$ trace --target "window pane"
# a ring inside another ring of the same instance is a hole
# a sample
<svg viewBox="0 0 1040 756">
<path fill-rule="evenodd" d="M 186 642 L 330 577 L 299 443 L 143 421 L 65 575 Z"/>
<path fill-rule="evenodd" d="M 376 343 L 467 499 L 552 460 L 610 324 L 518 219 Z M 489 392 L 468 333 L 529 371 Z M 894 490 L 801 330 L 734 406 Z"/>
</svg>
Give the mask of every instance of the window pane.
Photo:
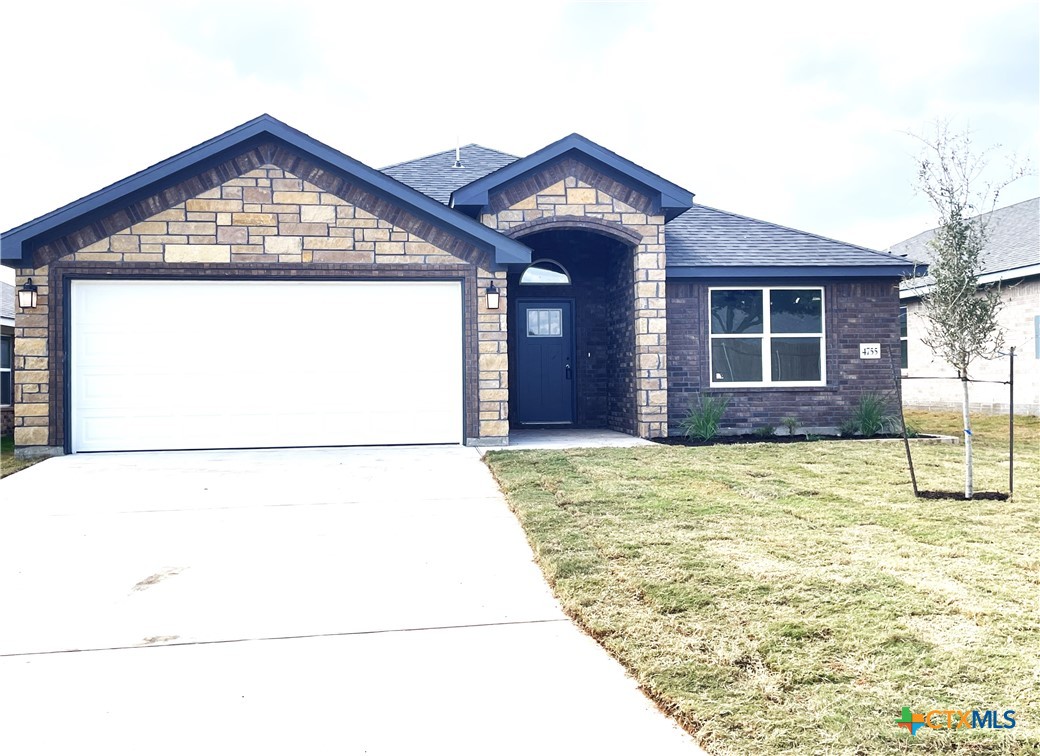
<svg viewBox="0 0 1040 756">
<path fill-rule="evenodd" d="M 908 369 L 908 358 L 907 339 L 903 337 L 900 341 L 901 363 L 901 368 L 905 370 Z"/>
<path fill-rule="evenodd" d="M 12 338 L 9 336 L 0 337 L 0 368 L 9 369 L 12 367 Z"/>
<path fill-rule="evenodd" d="M 900 307 L 900 314 L 899 318 L 900 324 L 900 337 L 906 338 L 908 334 L 907 331 L 907 307 Z"/>
<path fill-rule="evenodd" d="M 12 404 L 12 373 L 9 371 L 0 372 L 0 404 L 7 405 Z"/>
<path fill-rule="evenodd" d="M 711 292 L 711 334 L 763 333 L 763 292 L 759 290 L 717 290 Z"/>
<path fill-rule="evenodd" d="M 822 333 L 822 292 L 816 288 L 805 290 L 774 290 L 770 292 L 770 314 L 771 332 L 776 333 Z"/>
<path fill-rule="evenodd" d="M 821 381 L 821 339 L 816 337 L 810 338 L 798 338 L 786 337 L 771 339 L 771 370 L 772 380 L 781 382 L 808 381 Z"/>
<path fill-rule="evenodd" d="M 743 338 L 735 339 L 720 338 L 711 340 L 713 382 L 762 382 L 762 340 L 757 338 Z"/>
<path fill-rule="evenodd" d="M 531 337 L 562 337 L 562 309 L 532 309 L 527 310 L 527 335 Z"/>
<path fill-rule="evenodd" d="M 542 260 L 533 263 L 525 269 L 520 279 L 520 284 L 525 285 L 533 284 L 542 285 L 562 285 L 571 283 L 570 278 L 560 265 L 548 260 Z"/>
</svg>

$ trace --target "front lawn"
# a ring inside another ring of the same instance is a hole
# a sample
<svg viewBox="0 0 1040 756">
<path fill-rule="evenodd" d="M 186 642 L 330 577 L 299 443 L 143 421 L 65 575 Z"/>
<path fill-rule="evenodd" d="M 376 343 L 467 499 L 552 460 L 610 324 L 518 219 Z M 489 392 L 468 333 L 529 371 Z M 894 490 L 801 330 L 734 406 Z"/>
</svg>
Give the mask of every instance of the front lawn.
<svg viewBox="0 0 1040 756">
<path fill-rule="evenodd" d="M 25 459 L 16 457 L 14 453 L 14 443 L 12 437 L 2 437 L 0 440 L 0 478 L 4 477 L 34 464 L 42 459 Z"/>
<path fill-rule="evenodd" d="M 486 458 L 527 533 L 542 568 L 568 613 L 628 668 L 650 696 L 716 754 L 1040 753 L 1040 422 L 1023 418 L 1016 426 L 1016 492 L 1012 501 L 914 500 L 900 443 L 864 441 L 689 448 L 660 446 L 616 449 L 490 453 Z M 934 709 L 1015 709 L 1016 729 L 920 730 L 914 738 L 895 724 L 904 705 L 920 715 Z M 1006 418 L 976 418 L 976 490 L 1007 491 Z M 959 490 L 962 446 L 914 445 L 921 488 Z M 919 412 L 907 418 L 923 432 L 951 432 L 960 426 L 957 417 Z"/>
</svg>

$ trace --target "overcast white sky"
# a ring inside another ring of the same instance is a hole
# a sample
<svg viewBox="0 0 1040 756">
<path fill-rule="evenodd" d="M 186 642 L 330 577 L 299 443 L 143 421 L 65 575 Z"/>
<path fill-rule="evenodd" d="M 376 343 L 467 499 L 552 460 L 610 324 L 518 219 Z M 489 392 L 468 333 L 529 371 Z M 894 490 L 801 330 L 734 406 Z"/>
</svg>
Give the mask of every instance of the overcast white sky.
<svg viewBox="0 0 1040 756">
<path fill-rule="evenodd" d="M 932 212 L 912 188 L 915 142 L 905 132 L 927 134 L 938 117 L 971 129 L 979 146 L 997 144 L 1036 166 L 1040 139 L 1040 3 L 1005 0 L 847 3 L 775 2 L 546 3 L 542 2 L 292 2 L 181 0 L 173 3 L 11 2 L 4 8 L 0 68 L 4 72 L 3 179 L 0 183 L 0 228 L 12 228 L 266 112 L 376 168 L 472 141 L 521 156 L 575 131 L 695 192 L 697 202 L 881 249 L 935 225 Z M 1006 189 L 1001 206 L 1040 194 L 1035 174 Z"/>
</svg>

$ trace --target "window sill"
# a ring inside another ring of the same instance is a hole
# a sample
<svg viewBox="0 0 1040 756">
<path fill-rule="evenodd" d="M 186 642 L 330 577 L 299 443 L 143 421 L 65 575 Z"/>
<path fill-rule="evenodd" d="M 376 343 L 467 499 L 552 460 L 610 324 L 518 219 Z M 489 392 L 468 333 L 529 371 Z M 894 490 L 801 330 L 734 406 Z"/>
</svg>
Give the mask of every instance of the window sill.
<svg viewBox="0 0 1040 756">
<path fill-rule="evenodd" d="M 714 394 L 722 394 L 726 392 L 733 392 L 764 393 L 773 392 L 818 393 L 822 392 L 831 393 L 836 393 L 840 390 L 837 385 L 823 384 L 803 384 L 795 385 L 773 384 L 712 384 L 706 390 Z"/>
<path fill-rule="evenodd" d="M 798 382 L 782 383 L 778 382 L 774 383 L 741 383 L 734 382 L 730 383 L 710 383 L 709 388 L 718 390 L 735 389 L 766 389 L 770 390 L 803 389 L 819 389 L 828 387 L 826 382 Z"/>
</svg>

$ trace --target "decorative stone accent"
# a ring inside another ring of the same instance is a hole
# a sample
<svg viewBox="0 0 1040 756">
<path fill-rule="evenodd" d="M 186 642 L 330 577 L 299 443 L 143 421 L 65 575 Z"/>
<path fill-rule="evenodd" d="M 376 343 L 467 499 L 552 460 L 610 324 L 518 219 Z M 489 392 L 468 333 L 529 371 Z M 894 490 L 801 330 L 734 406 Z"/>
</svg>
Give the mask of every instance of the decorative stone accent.
<svg viewBox="0 0 1040 756">
<path fill-rule="evenodd" d="M 484 224 L 517 238 L 536 230 L 579 229 L 609 235 L 631 246 L 631 281 L 618 282 L 629 290 L 624 305 L 626 322 L 617 323 L 634 354 L 635 366 L 618 366 L 626 372 L 617 378 L 626 402 L 631 402 L 632 412 L 623 407 L 607 416 L 611 428 L 647 438 L 667 435 L 668 400 L 667 353 L 667 294 L 665 280 L 666 260 L 664 215 L 653 214 L 651 200 L 637 191 L 574 159 L 567 158 L 521 181 L 509 185 L 490 195 L 488 209 L 480 218 Z"/>
<path fill-rule="evenodd" d="M 315 276 L 409 277 L 409 266 L 419 278 L 432 273 L 465 279 L 467 356 L 466 375 L 467 438 L 497 444 L 508 436 L 508 376 L 506 362 L 506 281 L 504 271 L 491 270 L 494 264 L 470 243 L 315 168 L 298 157 L 274 148 L 269 151 L 281 164 L 298 166 L 316 181 L 341 190 L 349 199 L 272 163 L 258 165 L 204 189 L 209 174 L 163 192 L 169 196 L 193 186 L 197 193 L 170 207 L 156 207 L 156 197 L 139 203 L 156 211 L 135 221 L 131 212 L 120 211 L 92 228 L 80 229 L 40 250 L 41 268 L 17 270 L 18 287 L 30 276 L 39 287 L 39 306 L 32 313 L 17 311 L 15 334 L 15 439 L 17 446 L 59 446 L 64 442 L 62 408 L 65 375 L 51 372 L 52 361 L 59 366 L 64 354 L 51 354 L 51 342 L 61 342 L 61 309 L 50 307 L 50 284 L 68 270 L 97 270 L 105 275 L 136 274 L 146 265 L 149 275 L 162 275 L 163 270 L 204 270 L 208 275 L 253 276 L 285 266 L 314 266 Z M 502 292 L 502 310 L 485 312 L 484 289 L 492 279 Z M 113 228 L 109 236 L 97 239 L 93 228 Z M 245 155 L 234 163 L 248 162 Z"/>
</svg>

